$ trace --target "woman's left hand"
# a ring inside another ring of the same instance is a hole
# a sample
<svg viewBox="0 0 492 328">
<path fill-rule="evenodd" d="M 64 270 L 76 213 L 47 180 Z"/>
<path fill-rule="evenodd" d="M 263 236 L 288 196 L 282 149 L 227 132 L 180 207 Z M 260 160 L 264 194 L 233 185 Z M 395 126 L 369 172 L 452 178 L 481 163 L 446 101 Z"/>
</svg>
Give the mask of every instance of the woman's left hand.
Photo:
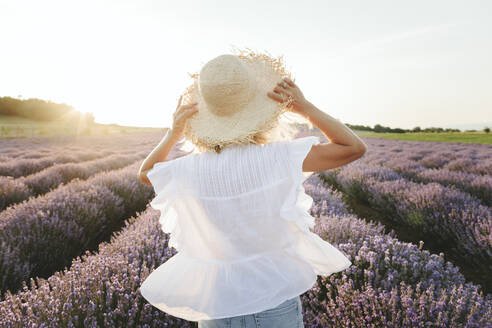
<svg viewBox="0 0 492 328">
<path fill-rule="evenodd" d="M 179 138 L 183 133 L 186 121 L 193 115 L 198 112 L 198 109 L 196 108 L 197 102 L 185 105 L 181 105 L 181 101 L 183 97 L 182 95 L 179 99 L 176 111 L 173 114 L 173 122 L 172 129 L 171 133 L 175 136 Z"/>
</svg>

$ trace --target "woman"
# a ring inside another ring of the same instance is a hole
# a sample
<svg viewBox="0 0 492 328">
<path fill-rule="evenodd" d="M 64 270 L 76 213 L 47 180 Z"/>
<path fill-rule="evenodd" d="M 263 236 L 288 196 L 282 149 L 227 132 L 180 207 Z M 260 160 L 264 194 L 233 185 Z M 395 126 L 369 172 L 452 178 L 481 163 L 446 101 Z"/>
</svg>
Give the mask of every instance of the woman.
<svg viewBox="0 0 492 328">
<path fill-rule="evenodd" d="M 251 52 L 247 54 L 218 56 L 204 65 L 192 86 L 187 90 L 188 104 L 181 105 L 182 96 L 173 117 L 173 125 L 164 138 L 144 161 L 138 173 L 140 181 L 154 187 L 157 196 L 151 202 L 152 207 L 161 211 L 160 223 L 163 231 L 170 234 L 168 245 L 177 249 L 178 253 L 154 270 L 141 285 L 140 292 L 153 306 L 174 316 L 198 323 L 198 327 L 304 327 L 300 295 L 316 284 L 317 275 L 326 276 L 346 269 L 352 264 L 344 254 L 309 230 L 314 226 L 314 219 L 308 211 L 314 201 L 304 190 L 302 184 L 312 173 L 342 166 L 359 158 L 367 151 L 364 142 L 342 123 L 320 110 L 307 100 L 278 59 Z M 300 115 L 319 128 L 332 143 L 320 143 L 319 137 L 311 136 L 289 140 L 274 140 L 272 131 L 278 130 L 281 115 L 288 112 Z M 166 161 L 168 153 L 183 135 L 202 151 Z"/>
</svg>

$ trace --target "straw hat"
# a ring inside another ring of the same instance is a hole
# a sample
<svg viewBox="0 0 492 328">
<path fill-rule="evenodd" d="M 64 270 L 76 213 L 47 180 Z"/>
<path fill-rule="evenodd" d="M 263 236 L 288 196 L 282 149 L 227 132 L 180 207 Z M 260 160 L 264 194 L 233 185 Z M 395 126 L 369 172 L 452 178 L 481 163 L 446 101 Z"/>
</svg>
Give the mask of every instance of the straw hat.
<svg viewBox="0 0 492 328">
<path fill-rule="evenodd" d="M 282 57 L 274 58 L 266 54 L 240 50 L 240 54 L 225 54 L 214 58 L 206 63 L 201 69 L 199 74 L 189 74 L 194 80 L 192 85 L 188 87 L 183 95 L 184 103 L 199 102 L 196 106 L 198 111 L 187 120 L 183 133 L 186 138 L 197 146 L 207 149 L 213 149 L 218 152 L 226 146 L 231 145 L 254 143 L 254 135 L 271 130 L 278 124 L 279 115 L 287 111 L 293 99 L 289 98 L 283 104 L 268 97 L 267 92 L 273 90 L 277 84 L 285 77 L 292 78 L 286 70 L 282 62 Z"/>
</svg>

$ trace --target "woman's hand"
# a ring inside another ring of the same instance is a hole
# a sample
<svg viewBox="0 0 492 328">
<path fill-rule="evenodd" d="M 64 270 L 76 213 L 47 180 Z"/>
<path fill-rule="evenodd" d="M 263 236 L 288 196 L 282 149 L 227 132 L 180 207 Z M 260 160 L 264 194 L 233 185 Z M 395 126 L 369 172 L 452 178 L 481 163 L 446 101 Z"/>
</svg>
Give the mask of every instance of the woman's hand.
<svg viewBox="0 0 492 328">
<path fill-rule="evenodd" d="M 276 87 L 273 90 L 273 92 L 269 91 L 266 95 L 275 100 L 281 103 L 283 103 L 287 101 L 290 96 L 293 100 L 289 107 L 290 111 L 303 115 L 307 106 L 310 103 L 305 99 L 303 94 L 297 85 L 293 81 L 286 77 L 282 81 L 278 82 Z"/>
<path fill-rule="evenodd" d="M 186 121 L 194 114 L 198 112 L 198 109 L 196 108 L 197 102 L 185 105 L 181 105 L 181 101 L 183 96 L 182 95 L 179 99 L 176 111 L 173 114 L 173 123 L 172 127 L 171 132 L 174 137 L 179 138 L 183 133 Z"/>
</svg>

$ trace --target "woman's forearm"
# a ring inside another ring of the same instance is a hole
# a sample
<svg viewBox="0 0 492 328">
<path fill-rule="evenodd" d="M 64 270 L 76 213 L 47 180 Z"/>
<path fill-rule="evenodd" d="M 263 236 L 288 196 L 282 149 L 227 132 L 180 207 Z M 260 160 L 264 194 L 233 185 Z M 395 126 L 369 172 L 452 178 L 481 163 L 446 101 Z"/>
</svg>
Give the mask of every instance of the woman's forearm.
<svg viewBox="0 0 492 328">
<path fill-rule="evenodd" d="M 302 112 L 305 117 L 314 125 L 322 131 L 322 132 L 331 142 L 343 145 L 356 147 L 357 149 L 366 150 L 367 146 L 353 131 L 338 120 L 332 117 L 319 109 L 310 102 L 307 102 Z"/>
<path fill-rule="evenodd" d="M 169 153 L 176 143 L 179 140 L 180 136 L 174 134 L 172 129 L 168 129 L 165 136 L 146 158 L 143 162 L 139 170 L 139 174 L 144 171 L 150 170 L 155 164 L 155 163 L 165 161 Z"/>
</svg>

